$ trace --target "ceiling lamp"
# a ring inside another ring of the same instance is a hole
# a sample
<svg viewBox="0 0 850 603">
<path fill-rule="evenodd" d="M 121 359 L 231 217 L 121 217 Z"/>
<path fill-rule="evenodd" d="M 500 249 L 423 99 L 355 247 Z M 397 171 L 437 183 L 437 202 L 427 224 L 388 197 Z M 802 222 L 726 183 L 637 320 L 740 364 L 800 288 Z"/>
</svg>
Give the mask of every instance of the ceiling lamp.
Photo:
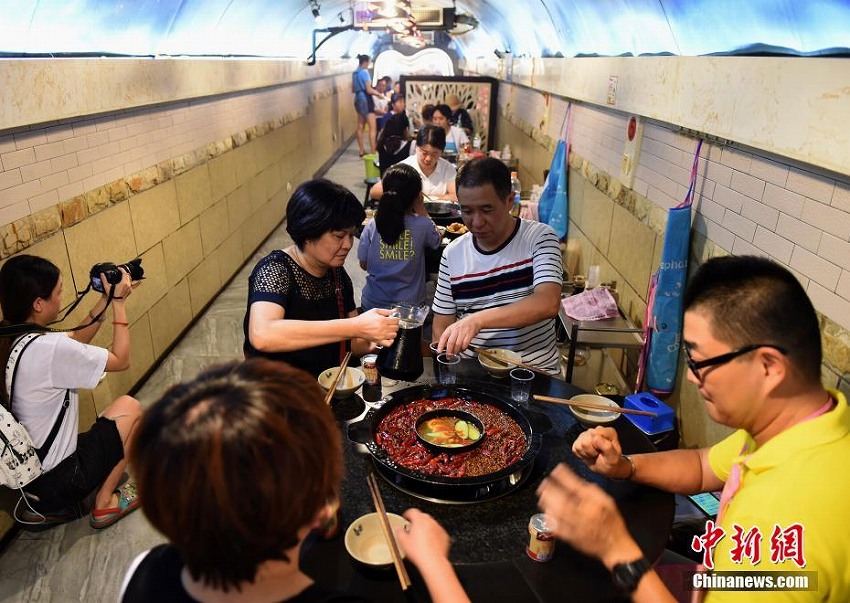
<svg viewBox="0 0 850 603">
<path fill-rule="evenodd" d="M 308 0 L 309 5 L 313 16 L 317 21 L 321 19 L 321 15 L 320 12 L 321 8 L 319 4 L 318 0 Z"/>
</svg>

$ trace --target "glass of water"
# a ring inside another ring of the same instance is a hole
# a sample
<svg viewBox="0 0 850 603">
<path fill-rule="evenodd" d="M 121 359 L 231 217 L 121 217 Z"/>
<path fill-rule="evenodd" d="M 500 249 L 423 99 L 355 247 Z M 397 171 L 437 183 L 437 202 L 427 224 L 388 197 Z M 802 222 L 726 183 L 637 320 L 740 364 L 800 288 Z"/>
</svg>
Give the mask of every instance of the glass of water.
<svg viewBox="0 0 850 603">
<path fill-rule="evenodd" d="M 528 406 L 532 383 L 535 374 L 529 370 L 521 368 L 515 368 L 510 371 L 511 383 L 511 399 L 521 406 Z"/>
</svg>

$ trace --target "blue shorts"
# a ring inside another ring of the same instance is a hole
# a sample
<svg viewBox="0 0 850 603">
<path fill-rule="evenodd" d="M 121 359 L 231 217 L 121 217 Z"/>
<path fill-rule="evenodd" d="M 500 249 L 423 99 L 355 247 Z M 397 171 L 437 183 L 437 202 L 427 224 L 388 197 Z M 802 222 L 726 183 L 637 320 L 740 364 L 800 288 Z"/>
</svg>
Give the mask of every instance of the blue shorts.
<svg viewBox="0 0 850 603">
<path fill-rule="evenodd" d="M 123 444 L 115 420 L 99 417 L 89 431 L 79 434 L 76 450 L 51 470 L 43 474 L 24 488 L 25 493 L 39 497 L 37 501 L 33 501 L 33 507 L 42 513 L 48 513 L 75 506 L 102 485 L 107 476 L 124 457 Z"/>
<path fill-rule="evenodd" d="M 355 93 L 354 104 L 355 109 L 358 114 L 365 117 L 374 112 L 374 101 L 370 95 L 363 91 L 359 91 Z"/>
</svg>

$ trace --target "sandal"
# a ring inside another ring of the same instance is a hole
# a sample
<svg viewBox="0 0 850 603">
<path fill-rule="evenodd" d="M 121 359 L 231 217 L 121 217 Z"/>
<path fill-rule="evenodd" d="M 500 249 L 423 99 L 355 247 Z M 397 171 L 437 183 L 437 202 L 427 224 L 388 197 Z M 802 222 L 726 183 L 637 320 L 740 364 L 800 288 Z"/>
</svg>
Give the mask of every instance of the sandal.
<svg viewBox="0 0 850 603">
<path fill-rule="evenodd" d="M 134 482 L 127 482 L 115 491 L 119 499 L 117 507 L 92 510 L 89 522 L 91 526 L 96 529 L 101 529 L 112 525 L 139 507 L 140 501 L 138 497 L 136 486 Z"/>
</svg>

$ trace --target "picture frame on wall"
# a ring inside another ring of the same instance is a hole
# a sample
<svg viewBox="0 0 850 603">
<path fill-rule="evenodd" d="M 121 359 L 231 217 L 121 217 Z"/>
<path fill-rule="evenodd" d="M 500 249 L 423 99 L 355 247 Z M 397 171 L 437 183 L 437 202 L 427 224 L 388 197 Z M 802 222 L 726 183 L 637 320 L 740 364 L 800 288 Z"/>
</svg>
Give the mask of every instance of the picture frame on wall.
<svg viewBox="0 0 850 603">
<path fill-rule="evenodd" d="M 443 104 L 450 95 L 456 95 L 460 100 L 462 108 L 466 109 L 473 121 L 474 133 L 481 135 L 481 148 L 485 151 L 494 147 L 496 138 L 496 125 L 498 90 L 498 80 L 485 76 L 424 76 L 402 75 L 399 79 L 402 90 L 405 95 L 408 115 L 411 121 L 418 130 L 422 123 L 421 108 L 428 104 Z"/>
</svg>

